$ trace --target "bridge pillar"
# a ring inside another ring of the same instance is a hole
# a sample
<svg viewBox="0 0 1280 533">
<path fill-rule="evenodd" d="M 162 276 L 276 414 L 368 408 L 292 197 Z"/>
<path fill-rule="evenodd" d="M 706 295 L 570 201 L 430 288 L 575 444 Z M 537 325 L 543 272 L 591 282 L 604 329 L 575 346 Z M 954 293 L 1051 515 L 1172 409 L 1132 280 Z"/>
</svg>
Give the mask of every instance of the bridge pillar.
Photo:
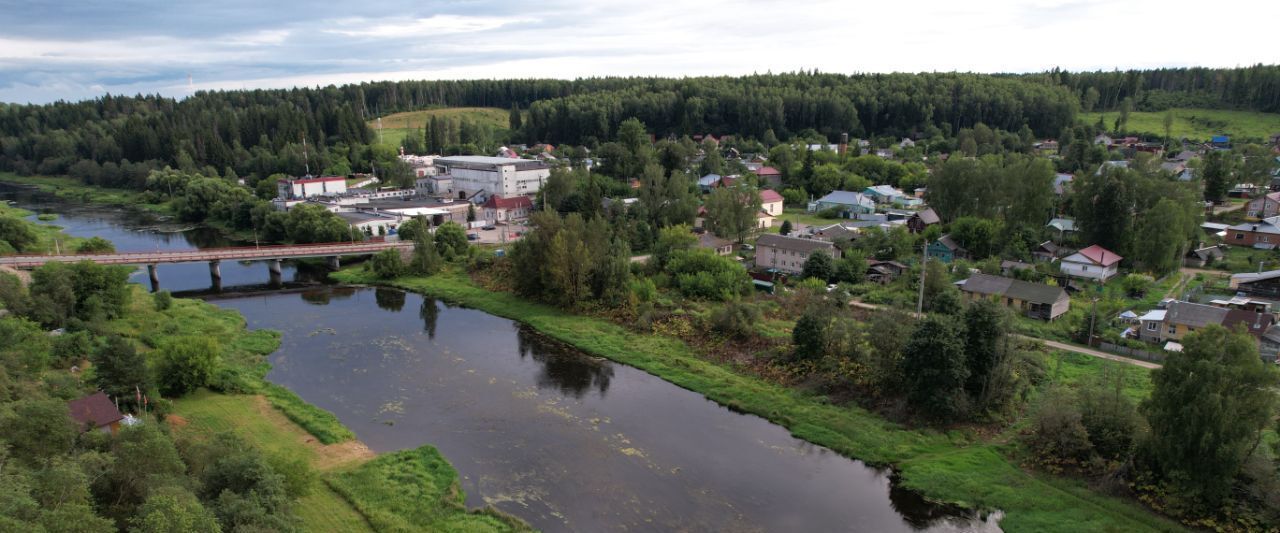
<svg viewBox="0 0 1280 533">
<path fill-rule="evenodd" d="M 332 256 L 328 258 L 328 266 L 331 270 L 335 270 L 335 271 L 340 269 L 340 263 L 339 256 Z"/>
<path fill-rule="evenodd" d="M 220 270 L 220 260 L 213 260 L 209 262 L 209 268 L 211 279 L 211 283 L 213 291 L 221 291 L 221 286 L 222 278 Z"/>
<path fill-rule="evenodd" d="M 282 283 L 282 261 L 279 259 L 267 260 L 270 276 L 269 284 L 273 287 L 279 287 Z"/>
<path fill-rule="evenodd" d="M 151 288 L 151 292 L 159 292 L 160 287 L 157 269 L 157 265 L 153 264 L 148 264 L 147 269 Z"/>
</svg>

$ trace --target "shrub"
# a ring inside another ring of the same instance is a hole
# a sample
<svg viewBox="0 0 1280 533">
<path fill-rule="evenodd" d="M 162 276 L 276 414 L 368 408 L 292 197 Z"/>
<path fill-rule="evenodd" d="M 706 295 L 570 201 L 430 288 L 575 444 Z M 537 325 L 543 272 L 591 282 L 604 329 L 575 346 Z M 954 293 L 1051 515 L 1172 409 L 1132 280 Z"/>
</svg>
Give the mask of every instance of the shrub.
<svg viewBox="0 0 1280 533">
<path fill-rule="evenodd" d="M 387 249 L 375 254 L 370 260 L 370 268 L 377 277 L 381 279 L 393 279 L 400 276 L 404 271 L 404 265 L 399 250 L 391 249 Z"/>
<path fill-rule="evenodd" d="M 1076 405 L 1075 399 L 1069 392 L 1062 390 L 1054 390 L 1044 397 L 1032 419 L 1030 432 L 1025 441 L 1042 463 L 1053 465 L 1077 464 L 1089 458 L 1092 450 L 1088 432 L 1082 422 L 1082 416 Z"/>
<path fill-rule="evenodd" d="M 732 300 L 712 312 L 710 321 L 713 329 L 731 337 L 746 338 L 751 336 L 761 316 L 760 311 L 753 305 L 736 300 Z"/>
<path fill-rule="evenodd" d="M 159 376 L 161 390 L 165 395 L 179 396 L 209 384 L 219 364 L 219 347 L 214 340 L 206 337 L 187 336 L 174 339 L 162 348 Z"/>
<path fill-rule="evenodd" d="M 94 236 L 82 242 L 76 249 L 76 253 L 110 253 L 115 251 L 114 244 L 110 241 L 100 237 Z"/>
<path fill-rule="evenodd" d="M 158 311 L 165 311 L 171 308 L 173 300 L 171 293 L 166 290 L 161 290 L 153 293 L 152 297 L 155 309 Z"/>
</svg>

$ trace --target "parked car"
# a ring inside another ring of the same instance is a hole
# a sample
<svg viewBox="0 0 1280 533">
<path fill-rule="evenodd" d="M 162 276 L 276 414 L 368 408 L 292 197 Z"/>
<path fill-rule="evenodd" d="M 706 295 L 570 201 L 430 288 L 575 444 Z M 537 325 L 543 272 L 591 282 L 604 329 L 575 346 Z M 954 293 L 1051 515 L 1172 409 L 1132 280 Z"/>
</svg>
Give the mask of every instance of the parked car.
<svg viewBox="0 0 1280 533">
<path fill-rule="evenodd" d="M 495 230 L 497 226 L 491 225 L 486 225 L 482 227 L 482 229 L 488 231 Z"/>
<path fill-rule="evenodd" d="M 754 250 L 754 246 L 749 244 L 740 244 L 740 249 L 744 251 L 750 251 Z"/>
<path fill-rule="evenodd" d="M 467 240 L 470 241 L 476 241 L 480 238 L 479 234 L 473 233 L 468 233 L 467 236 Z"/>
</svg>

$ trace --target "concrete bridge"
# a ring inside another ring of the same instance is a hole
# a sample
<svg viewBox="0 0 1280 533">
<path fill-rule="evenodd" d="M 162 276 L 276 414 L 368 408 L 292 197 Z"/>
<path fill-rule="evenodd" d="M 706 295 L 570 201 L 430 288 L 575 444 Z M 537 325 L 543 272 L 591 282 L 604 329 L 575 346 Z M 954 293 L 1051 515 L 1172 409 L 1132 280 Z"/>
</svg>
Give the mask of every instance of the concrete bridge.
<svg viewBox="0 0 1280 533">
<path fill-rule="evenodd" d="M 330 268 L 337 270 L 340 256 L 372 255 L 387 249 L 403 250 L 414 247 L 412 242 L 351 242 L 296 245 L 280 245 L 213 248 L 195 250 L 44 255 L 20 255 L 0 256 L 0 265 L 18 269 L 32 269 L 51 262 L 71 263 L 87 261 L 105 265 L 145 265 L 148 270 L 152 291 L 159 290 L 159 280 L 156 267 L 160 264 L 175 263 L 208 262 L 214 287 L 221 287 L 220 262 L 224 260 L 238 261 L 254 260 L 267 262 L 272 283 L 280 283 L 281 261 L 285 259 L 328 257 Z"/>
</svg>

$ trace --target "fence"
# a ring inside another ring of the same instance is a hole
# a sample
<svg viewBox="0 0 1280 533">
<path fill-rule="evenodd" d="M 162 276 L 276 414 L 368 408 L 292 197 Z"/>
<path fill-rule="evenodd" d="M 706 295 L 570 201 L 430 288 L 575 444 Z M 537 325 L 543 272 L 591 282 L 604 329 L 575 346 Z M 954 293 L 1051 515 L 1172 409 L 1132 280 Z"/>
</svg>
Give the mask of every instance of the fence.
<svg viewBox="0 0 1280 533">
<path fill-rule="evenodd" d="M 1157 363 L 1162 363 L 1166 357 L 1163 353 L 1152 352 L 1113 344 L 1108 342 L 1099 342 L 1098 348 L 1103 351 L 1136 359 Z"/>
</svg>

